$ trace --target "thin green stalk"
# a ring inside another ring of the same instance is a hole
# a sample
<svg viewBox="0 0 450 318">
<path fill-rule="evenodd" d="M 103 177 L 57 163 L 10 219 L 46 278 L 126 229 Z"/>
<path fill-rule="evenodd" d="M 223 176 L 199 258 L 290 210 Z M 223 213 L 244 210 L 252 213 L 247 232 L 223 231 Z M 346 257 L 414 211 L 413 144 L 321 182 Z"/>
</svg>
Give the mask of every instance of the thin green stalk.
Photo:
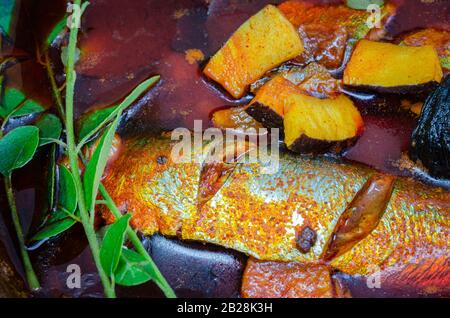
<svg viewBox="0 0 450 318">
<path fill-rule="evenodd" d="M 15 228 L 23 261 L 24 266 L 27 279 L 30 289 L 35 290 L 40 288 L 40 284 L 34 271 L 24 242 L 24 238 L 21 223 L 18 214 L 17 208 L 13 191 L 11 179 L 11 175 L 4 178 L 6 192 L 9 205 L 11 211 L 13 224 Z"/>
<path fill-rule="evenodd" d="M 96 235 L 94 228 L 90 222 L 90 217 L 86 207 L 84 195 L 84 189 L 82 183 L 78 165 L 78 156 L 76 149 L 74 127 L 74 117 L 73 113 L 74 107 L 74 93 L 76 74 L 74 69 L 75 61 L 75 55 L 78 33 L 78 26 L 70 28 L 70 33 L 68 49 L 68 56 L 66 72 L 66 128 L 68 151 L 69 159 L 72 173 L 74 177 L 78 195 L 78 205 L 82 222 L 99 275 L 104 288 L 105 297 L 111 298 L 115 298 L 115 291 L 109 279 L 100 262 L 100 250 Z M 81 7 L 81 0 L 74 0 L 74 6 Z"/>
<path fill-rule="evenodd" d="M 60 207 L 58 208 L 62 210 L 61 211 L 65 213 L 68 217 L 80 223 L 82 223 L 81 219 L 76 216 L 72 213 L 62 207 Z"/>
<path fill-rule="evenodd" d="M 50 61 L 47 50 L 46 49 L 44 55 L 45 61 L 45 65 L 50 82 L 51 87 L 53 96 L 56 103 L 58 112 L 62 121 L 63 121 L 63 124 L 65 120 L 65 116 L 63 104 L 62 97 L 56 82 L 54 72 L 50 63 Z"/>
<path fill-rule="evenodd" d="M 160 288 L 164 293 L 166 297 L 171 298 L 176 298 L 175 293 L 159 270 L 157 266 L 152 259 L 142 244 L 142 243 L 135 231 L 128 225 L 127 232 L 128 237 L 134 246 L 137 252 L 147 259 L 146 260 L 150 262 L 152 266 L 156 276 L 155 282 Z M 106 204 L 112 213 L 116 218 L 121 218 L 122 214 L 109 194 L 103 184 L 100 184 L 99 189 L 103 197 Z"/>
<path fill-rule="evenodd" d="M 67 148 L 67 144 L 62 141 L 58 139 L 52 138 L 41 138 L 41 141 L 44 142 L 49 142 L 57 144 L 65 149 Z"/>
</svg>

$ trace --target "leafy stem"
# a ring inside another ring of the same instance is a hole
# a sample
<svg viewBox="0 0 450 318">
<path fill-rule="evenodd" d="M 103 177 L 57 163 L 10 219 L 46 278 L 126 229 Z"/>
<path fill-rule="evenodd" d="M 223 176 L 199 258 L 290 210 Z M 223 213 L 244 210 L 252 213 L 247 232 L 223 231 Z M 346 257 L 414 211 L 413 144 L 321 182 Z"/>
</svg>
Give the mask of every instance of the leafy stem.
<svg viewBox="0 0 450 318">
<path fill-rule="evenodd" d="M 138 253 L 146 259 L 150 263 L 152 268 L 154 272 L 154 278 L 155 282 L 158 286 L 164 293 L 166 297 L 171 298 L 175 298 L 176 296 L 172 289 L 144 247 L 141 241 L 135 231 L 134 231 L 129 224 L 126 231 L 129 239 L 135 248 Z M 104 186 L 100 183 L 99 190 L 104 199 L 104 201 L 115 218 L 121 218 L 122 214 L 116 205 Z"/>
<path fill-rule="evenodd" d="M 97 126 L 91 131 L 83 137 L 76 149 L 79 153 L 83 147 L 103 128 L 109 123 L 116 118 L 120 116 L 124 109 L 131 105 L 136 99 L 138 97 L 147 89 L 152 86 L 160 80 L 160 76 L 154 76 L 138 85 L 131 93 L 131 94 L 126 97 L 122 103 L 118 106 Z"/>
<path fill-rule="evenodd" d="M 115 285 L 135 286 L 153 279 L 168 297 L 175 297 L 175 294 L 147 252 L 135 231 L 129 225 L 131 214 L 122 215 L 101 182 L 113 144 L 115 133 L 124 110 L 131 105 L 145 92 L 160 79 L 159 75 L 149 78 L 136 87 L 119 105 L 111 107 L 90 118 L 87 125 L 82 126 L 78 132 L 78 141 L 75 135 L 74 112 L 74 98 L 76 77 L 75 66 L 77 59 L 77 42 L 80 18 L 88 3 L 81 0 L 75 0 L 73 4 L 74 14 L 66 19 L 71 23 L 68 46 L 64 50 L 64 56 L 61 56 L 66 67 L 65 98 L 64 104 L 52 70 L 47 51 L 45 55 L 45 65 L 51 84 L 55 101 L 65 124 L 66 143 L 43 129 L 41 129 L 40 144 L 57 144 L 63 147 L 69 160 L 69 169 L 64 165 L 59 165 L 58 203 L 51 215 L 46 221 L 47 225 L 31 239 L 35 241 L 43 240 L 57 235 L 67 230 L 77 222 L 82 224 L 90 247 L 91 253 L 103 286 L 105 296 L 109 298 L 115 297 Z M 100 241 L 95 228 L 96 205 L 106 205 L 116 219 L 109 227 Z M 98 137 L 89 158 L 84 158 L 83 147 Z M 123 246 L 127 235 L 135 247 L 134 251 Z M 42 128 L 53 122 L 56 116 L 51 117 L 39 125 Z M 103 196 L 103 200 L 96 199 L 99 194 Z M 80 162 L 84 167 L 80 168 Z"/>
<path fill-rule="evenodd" d="M 78 32 L 78 27 L 75 23 L 70 30 L 66 71 L 66 121 L 67 149 L 72 175 L 73 173 L 78 199 L 78 207 L 80 212 L 80 216 L 97 270 L 104 288 L 105 297 L 111 298 L 115 298 L 115 291 L 107 275 L 100 262 L 100 250 L 99 245 L 94 228 L 90 221 L 90 217 L 85 202 L 83 185 L 79 171 L 78 162 L 78 154 L 75 143 L 74 122 L 74 93 L 76 74 L 74 69 Z M 75 0 L 73 5 L 80 8 L 81 0 Z"/>
<path fill-rule="evenodd" d="M 54 143 L 64 148 L 67 148 L 67 144 L 62 141 L 58 139 L 52 138 L 41 138 L 42 143 L 43 142 Z"/>
<path fill-rule="evenodd" d="M 11 179 L 11 174 L 4 177 L 4 181 L 8 202 L 12 216 L 13 224 L 15 228 L 19 244 L 21 254 L 29 287 L 33 290 L 39 289 L 40 285 L 36 275 L 34 271 L 24 242 L 24 238 L 21 224 L 18 213 L 15 199 Z"/>
</svg>

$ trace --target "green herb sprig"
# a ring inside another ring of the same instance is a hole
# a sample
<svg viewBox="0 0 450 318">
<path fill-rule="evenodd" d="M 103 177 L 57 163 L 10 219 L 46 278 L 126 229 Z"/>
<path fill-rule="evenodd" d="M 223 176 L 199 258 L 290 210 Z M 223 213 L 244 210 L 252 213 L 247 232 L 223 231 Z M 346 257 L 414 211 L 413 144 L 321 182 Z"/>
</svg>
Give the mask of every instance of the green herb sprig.
<svg viewBox="0 0 450 318">
<path fill-rule="evenodd" d="M 167 297 L 177 297 L 142 244 L 137 234 L 129 225 L 130 214 L 123 215 L 101 182 L 117 127 L 124 110 L 136 101 L 142 94 L 159 81 L 160 77 L 155 76 L 141 83 L 118 105 L 99 111 L 85 121 L 78 132 L 79 140 L 75 138 L 74 109 L 74 92 L 76 77 L 75 66 L 78 56 L 77 40 L 79 27 L 75 21 L 69 29 L 69 43 L 62 56 L 66 69 L 66 83 L 62 88 L 58 88 L 47 50 L 52 42 L 64 28 L 69 18 L 65 17 L 50 34 L 43 52 L 43 62 L 38 51 L 38 61 L 46 68 L 59 117 L 46 112 L 46 108 L 28 98 L 19 90 L 11 88 L 3 90 L 4 78 L 3 71 L 13 64 L 6 60 L 0 66 L 0 94 L 5 91 L 4 96 L 0 96 L 0 118 L 3 119 L 0 129 L 0 172 L 4 177 L 5 186 L 14 226 L 16 230 L 28 283 L 31 289 L 38 289 L 40 286 L 28 254 L 16 205 L 11 179 L 14 170 L 24 167 L 33 157 L 39 147 L 51 144 L 51 159 L 49 190 L 49 203 L 53 211 L 47 218 L 42 229 L 32 237 L 32 241 L 41 241 L 63 233 L 78 223 L 82 224 L 102 283 L 106 297 L 115 297 L 115 285 L 134 286 L 152 280 L 160 287 Z M 99 240 L 94 225 L 95 209 L 98 204 L 106 205 L 117 220 L 109 226 L 103 238 Z M 25 126 L 16 128 L 6 134 L 4 132 L 10 119 L 32 114 L 37 117 L 33 126 Z M 56 164 L 56 146 L 60 146 L 69 160 L 69 167 Z M 84 146 L 97 138 L 99 140 L 92 156 L 88 159 L 82 153 Z M 89 3 L 75 0 L 73 4 L 79 20 Z M 124 247 L 126 238 L 132 243 L 134 250 Z M 58 189 L 58 203 L 54 206 L 56 189 Z M 65 99 L 60 95 L 65 87 Z M 96 200 L 100 193 L 104 200 Z M 65 132 L 65 143 L 60 137 Z M 79 169 L 84 169 L 83 176 Z M 58 178 L 58 186 L 54 185 Z M 85 166 L 80 168 L 80 162 Z"/>
<path fill-rule="evenodd" d="M 1 121 L 0 132 L 0 174 L 3 175 L 4 183 L 8 204 L 10 209 L 12 222 L 15 229 L 23 262 L 25 272 L 28 284 L 31 290 L 35 290 L 40 288 L 40 284 L 32 266 L 25 243 L 25 238 L 16 203 L 12 181 L 12 176 L 14 171 L 23 167 L 29 163 L 33 158 L 38 148 L 48 144 L 54 139 L 59 140 L 62 128 L 59 119 L 55 116 L 51 114 L 45 113 L 45 108 L 37 102 L 29 98 L 21 91 L 15 88 L 9 87 L 5 87 L 5 71 L 19 62 L 10 57 L 0 59 L 0 117 Z M 28 125 L 15 128 L 8 132 L 6 128 L 11 119 L 30 115 L 38 118 L 33 125 Z"/>
<path fill-rule="evenodd" d="M 0 140 L 0 172 L 4 177 L 4 181 L 8 202 L 10 209 L 13 223 L 17 236 L 20 250 L 29 287 L 34 290 L 40 288 L 40 284 L 34 271 L 25 245 L 22 227 L 17 209 L 12 183 L 12 174 L 14 170 L 21 168 L 27 164 L 33 157 L 37 149 L 39 142 L 39 128 L 31 126 L 24 126 L 15 129 L 10 132 Z"/>
<path fill-rule="evenodd" d="M 77 51 L 78 25 L 70 27 L 69 43 L 65 51 L 66 78 L 65 93 L 65 106 L 63 110 L 66 136 L 66 144 L 64 144 L 70 165 L 69 169 L 59 167 L 61 176 L 58 208 L 48 220 L 50 224 L 35 236 L 34 239 L 44 239 L 60 233 L 79 221 L 83 226 L 104 290 L 105 297 L 115 297 L 115 285 L 133 286 L 152 280 L 160 287 L 167 297 L 175 297 L 175 294 L 154 263 L 134 230 L 130 227 L 129 222 L 130 215 L 122 215 L 102 184 L 101 179 L 105 169 L 115 133 L 122 114 L 125 109 L 135 102 L 138 97 L 159 81 L 160 77 L 156 76 L 145 81 L 138 86 L 118 105 L 105 112 L 101 116 L 97 116 L 81 134 L 78 144 L 75 135 L 74 112 L 74 90 L 76 78 L 75 65 L 77 58 Z M 97 204 L 105 204 L 116 218 L 116 222 L 109 227 L 100 243 L 94 227 L 95 209 Z M 86 144 L 96 138 L 100 133 L 100 138 L 92 156 L 87 160 L 81 152 Z M 74 7 L 81 8 L 80 13 L 84 11 L 88 3 L 80 0 L 74 0 Z M 125 248 L 124 244 L 126 237 L 130 240 L 136 251 Z M 80 173 L 79 160 L 84 163 L 84 175 Z M 103 201 L 96 200 L 99 193 L 104 197 Z M 58 94 L 59 90 L 54 90 L 54 94 Z M 76 203 L 71 199 L 76 196 Z"/>
</svg>

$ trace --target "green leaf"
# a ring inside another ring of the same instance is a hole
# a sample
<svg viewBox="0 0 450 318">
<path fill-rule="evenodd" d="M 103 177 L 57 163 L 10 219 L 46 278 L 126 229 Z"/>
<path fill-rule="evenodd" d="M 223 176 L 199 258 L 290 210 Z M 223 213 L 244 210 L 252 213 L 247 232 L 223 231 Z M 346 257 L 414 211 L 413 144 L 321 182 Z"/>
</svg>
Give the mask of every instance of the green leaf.
<svg viewBox="0 0 450 318">
<path fill-rule="evenodd" d="M 10 132 L 0 140 L 0 172 L 5 176 L 10 175 L 13 170 L 23 167 L 32 159 L 36 151 L 39 140 L 39 131 L 37 127 L 31 126 L 23 126 L 13 130 Z"/>
<path fill-rule="evenodd" d="M 67 16 L 64 16 L 63 19 L 58 22 L 51 31 L 48 36 L 46 42 L 47 46 L 51 46 L 55 40 L 67 26 Z"/>
<path fill-rule="evenodd" d="M 62 210 L 58 209 L 54 211 L 51 211 L 50 215 L 46 221 L 45 225 L 47 226 L 54 223 L 65 219 L 69 219 L 71 217 L 68 217 L 68 213 L 67 213 Z"/>
<path fill-rule="evenodd" d="M 45 111 L 44 107 L 37 102 L 33 100 L 29 99 L 27 100 L 23 92 L 15 88 L 6 88 L 4 94 L 2 106 L 0 108 L 0 116 L 4 118 L 9 117 L 18 117 L 27 115 L 35 113 L 39 113 Z"/>
<path fill-rule="evenodd" d="M 76 209 L 75 213 L 69 213 L 71 212 L 65 210 L 65 209 L 61 207 L 53 211 L 52 211 L 46 222 L 46 224 L 52 224 L 58 221 L 65 219 L 72 219 L 76 221 L 78 221 L 79 217 L 79 211 L 77 210 Z"/>
<path fill-rule="evenodd" d="M 117 284 L 128 287 L 135 286 L 145 283 L 152 279 L 155 275 L 152 264 L 141 255 L 133 251 L 123 247 L 121 257 L 119 263 L 115 272 L 115 280 Z"/>
<path fill-rule="evenodd" d="M 385 3 L 384 2 L 383 0 L 347 0 L 346 2 L 347 6 L 353 9 L 362 10 L 367 10 L 368 6 L 372 4 L 375 4 L 381 6 Z"/>
<path fill-rule="evenodd" d="M 115 107 L 115 109 L 94 128 L 88 133 L 87 133 L 81 138 L 80 145 L 84 145 L 88 141 L 103 128 L 110 122 L 113 120 L 128 107 L 141 95 L 152 86 L 159 81 L 160 77 L 159 75 L 154 76 L 138 85 L 119 105 Z"/>
<path fill-rule="evenodd" d="M 69 218 L 65 218 L 54 222 L 50 224 L 40 231 L 37 234 L 32 237 L 32 241 L 38 241 L 56 236 L 66 231 L 72 227 L 75 223 L 78 223 L 73 219 Z"/>
<path fill-rule="evenodd" d="M 113 224 L 109 228 L 106 233 L 103 240 L 100 251 L 100 257 L 101 265 L 108 275 L 112 275 L 115 271 L 117 267 L 121 254 L 123 243 L 124 245 L 125 233 L 131 216 L 128 214 L 119 219 Z"/>
<path fill-rule="evenodd" d="M 36 122 L 36 126 L 40 129 L 40 139 L 39 146 L 43 146 L 48 144 L 52 142 L 51 139 L 59 139 L 61 135 L 62 130 L 62 126 L 61 122 L 58 117 L 52 114 L 45 114 Z"/>
<path fill-rule="evenodd" d="M 60 234 L 70 228 L 74 224 L 76 223 L 78 211 L 76 211 L 77 203 L 77 194 L 75 182 L 72 173 L 64 166 L 58 166 L 59 172 L 59 197 L 58 208 L 50 214 L 46 222 L 45 228 L 37 234 L 33 240 L 40 240 Z"/>
<path fill-rule="evenodd" d="M 1 115 L 4 119 L 5 118 L 14 111 L 14 109 L 20 105 L 26 98 L 24 94 L 19 90 L 14 88 L 7 88 L 4 93 L 3 100 L 3 102 L 0 108 L 0 117 Z"/>
<path fill-rule="evenodd" d="M 10 34 L 11 24 L 12 26 L 11 20 L 12 22 L 16 1 L 14 0 L 1 0 L 0 3 L 0 29 L 8 35 Z"/>
<path fill-rule="evenodd" d="M 86 115 L 80 120 L 78 135 L 80 140 L 84 138 L 92 131 L 103 123 L 111 114 L 118 107 L 116 106 L 106 108 L 97 110 Z"/>
<path fill-rule="evenodd" d="M 56 187 L 56 159 L 56 146 L 54 143 L 51 147 L 50 154 L 47 176 L 48 180 L 47 181 L 48 205 L 51 209 L 52 208 L 54 207 Z"/>
<path fill-rule="evenodd" d="M 77 205 L 77 193 L 75 180 L 71 172 L 66 167 L 61 165 L 59 168 L 59 200 L 58 205 L 66 211 L 73 214 L 75 212 Z"/>
<path fill-rule="evenodd" d="M 33 100 L 28 100 L 23 103 L 23 104 L 18 110 L 14 111 L 11 115 L 11 117 L 18 117 L 27 115 L 37 113 L 43 112 L 45 109 L 39 104 Z"/>
<path fill-rule="evenodd" d="M 119 115 L 112 124 L 105 132 L 99 143 L 96 148 L 86 168 L 83 178 L 83 182 L 86 202 L 86 206 L 88 207 L 89 211 L 94 211 L 95 203 L 98 191 L 99 185 L 105 169 L 111 149 L 116 129 L 120 119 Z"/>
</svg>

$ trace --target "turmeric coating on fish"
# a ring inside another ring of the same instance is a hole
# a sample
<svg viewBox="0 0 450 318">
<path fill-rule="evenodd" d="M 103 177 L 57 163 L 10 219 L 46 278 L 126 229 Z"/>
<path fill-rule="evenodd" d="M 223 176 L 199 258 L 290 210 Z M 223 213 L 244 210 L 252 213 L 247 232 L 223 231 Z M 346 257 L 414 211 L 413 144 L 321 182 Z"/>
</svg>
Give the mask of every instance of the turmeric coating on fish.
<svg viewBox="0 0 450 318">
<path fill-rule="evenodd" d="M 209 166 L 203 163 L 204 155 L 200 149 L 193 149 L 195 162 L 178 164 L 173 162 L 171 151 L 175 143 L 165 136 L 125 141 L 120 154 L 109 170 L 103 182 L 122 212 L 132 214 L 131 224 L 145 235 L 151 235 L 157 232 L 167 236 L 176 236 L 182 239 L 212 243 L 243 252 L 261 261 L 296 262 L 307 264 L 325 263 L 324 258 L 336 233 L 342 233 L 341 238 L 350 233 L 350 238 L 357 240 L 344 242 L 345 249 L 331 257 L 326 261 L 332 268 L 348 274 L 368 275 L 380 269 L 387 273 L 399 270 L 405 275 L 418 275 L 422 281 L 429 280 L 423 267 L 414 267 L 421 264 L 432 264 L 435 270 L 432 275 L 444 276 L 438 286 L 448 289 L 450 278 L 449 264 L 450 222 L 450 194 L 448 190 L 423 184 L 410 179 L 389 177 L 380 183 L 390 188 L 384 193 L 388 201 L 383 203 L 369 202 L 367 206 L 382 206 L 384 211 L 379 211 L 368 220 L 362 201 L 354 197 L 364 195 L 370 187 L 367 183 L 380 181 L 379 173 L 362 165 L 352 164 L 326 157 L 313 158 L 280 152 L 280 169 L 273 175 L 261 174 L 259 164 L 236 163 L 234 168 L 227 167 L 223 174 L 218 173 L 216 178 L 202 178 L 202 173 L 208 173 Z M 316 234 L 306 252 L 298 247 L 299 235 L 306 226 Z M 351 211 L 344 213 L 352 204 L 361 205 L 362 217 L 352 217 Z M 210 187 L 207 200 L 198 200 L 203 187 Z M 339 232 L 338 222 L 356 222 L 355 226 L 345 227 Z M 107 222 L 113 222 L 114 218 L 105 210 L 100 210 Z M 355 235 L 351 231 L 361 231 L 361 226 L 365 227 L 366 233 Z M 217 165 L 211 165 L 211 169 L 217 169 Z"/>
</svg>

